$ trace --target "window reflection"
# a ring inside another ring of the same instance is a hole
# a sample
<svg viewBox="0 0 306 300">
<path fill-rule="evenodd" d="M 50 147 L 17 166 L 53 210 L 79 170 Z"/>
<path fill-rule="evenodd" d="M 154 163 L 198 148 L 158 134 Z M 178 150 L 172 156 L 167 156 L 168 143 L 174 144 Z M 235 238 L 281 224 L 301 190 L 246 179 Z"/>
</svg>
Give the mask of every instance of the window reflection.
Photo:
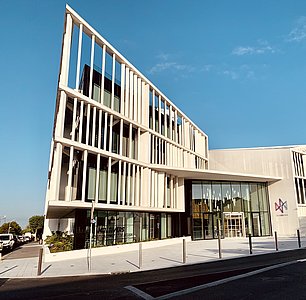
<svg viewBox="0 0 306 300">
<path fill-rule="evenodd" d="M 271 234 L 271 230 L 267 189 L 267 185 L 263 183 L 228 182 L 192 181 L 192 203 L 191 207 L 192 211 L 192 221 L 193 239 L 208 239 L 217 237 L 216 229 L 217 219 L 220 218 L 224 237 L 244 236 L 250 232 L 253 236 L 265 236 Z"/>
</svg>

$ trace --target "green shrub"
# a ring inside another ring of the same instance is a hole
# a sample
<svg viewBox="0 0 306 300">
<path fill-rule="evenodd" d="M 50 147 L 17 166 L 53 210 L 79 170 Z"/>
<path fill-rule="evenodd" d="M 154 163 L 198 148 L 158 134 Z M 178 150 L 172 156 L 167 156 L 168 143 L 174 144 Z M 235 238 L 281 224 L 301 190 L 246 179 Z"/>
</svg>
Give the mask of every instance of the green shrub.
<svg viewBox="0 0 306 300">
<path fill-rule="evenodd" d="M 73 236 L 69 235 L 65 232 L 61 232 L 57 231 L 52 233 L 52 236 L 48 236 L 45 240 L 45 242 L 48 246 L 50 250 L 51 253 L 67 251 L 73 250 Z"/>
</svg>

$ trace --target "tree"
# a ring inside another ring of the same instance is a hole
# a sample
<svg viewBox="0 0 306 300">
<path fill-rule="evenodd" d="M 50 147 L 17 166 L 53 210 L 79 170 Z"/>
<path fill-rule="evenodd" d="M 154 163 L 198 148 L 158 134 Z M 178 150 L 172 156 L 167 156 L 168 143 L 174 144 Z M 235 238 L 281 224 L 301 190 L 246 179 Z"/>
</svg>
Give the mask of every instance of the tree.
<svg viewBox="0 0 306 300">
<path fill-rule="evenodd" d="M 11 233 L 17 235 L 21 235 L 22 231 L 22 229 L 18 223 L 14 221 L 10 221 L 12 222 L 4 223 L 0 228 L 0 233 Z"/>
<path fill-rule="evenodd" d="M 29 218 L 29 227 L 31 230 L 31 232 L 36 234 L 38 230 L 43 228 L 44 224 L 44 216 L 38 216 L 36 215 Z"/>
</svg>

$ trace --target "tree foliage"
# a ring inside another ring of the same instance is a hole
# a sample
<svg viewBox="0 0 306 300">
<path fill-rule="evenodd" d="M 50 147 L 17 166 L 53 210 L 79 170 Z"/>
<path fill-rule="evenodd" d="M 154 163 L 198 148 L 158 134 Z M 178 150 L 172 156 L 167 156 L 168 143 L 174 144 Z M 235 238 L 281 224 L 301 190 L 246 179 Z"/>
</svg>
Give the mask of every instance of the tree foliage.
<svg viewBox="0 0 306 300">
<path fill-rule="evenodd" d="M 45 241 L 49 248 L 51 253 L 66 251 L 69 251 L 73 249 L 73 237 L 63 232 L 58 231 L 52 233 L 52 236 L 48 236 L 45 240 Z"/>
<path fill-rule="evenodd" d="M 36 233 L 38 229 L 42 229 L 44 224 L 44 216 L 40 216 L 36 215 L 29 218 L 29 228 L 30 228 L 32 233 Z"/>
<path fill-rule="evenodd" d="M 0 228 L 0 233 L 9 233 L 7 232 L 17 235 L 21 235 L 22 233 L 22 229 L 18 223 L 14 221 L 10 221 L 12 222 L 4 223 Z"/>
</svg>

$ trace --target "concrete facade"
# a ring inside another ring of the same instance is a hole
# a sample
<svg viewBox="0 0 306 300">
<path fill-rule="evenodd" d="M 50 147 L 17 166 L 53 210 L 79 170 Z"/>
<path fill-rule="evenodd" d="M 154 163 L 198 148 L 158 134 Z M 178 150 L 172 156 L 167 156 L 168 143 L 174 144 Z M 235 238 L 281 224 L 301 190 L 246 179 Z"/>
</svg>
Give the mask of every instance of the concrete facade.
<svg viewBox="0 0 306 300">
<path fill-rule="evenodd" d="M 306 225 L 305 178 L 306 146 L 285 146 L 283 147 L 269 147 L 241 149 L 210 150 L 209 155 L 210 169 L 254 174 L 276 177 L 282 178 L 280 180 L 269 184 L 268 191 L 269 191 L 270 207 L 272 222 L 272 229 L 282 235 L 296 235 L 297 229 L 300 229 L 303 234 L 306 234 Z"/>
</svg>

